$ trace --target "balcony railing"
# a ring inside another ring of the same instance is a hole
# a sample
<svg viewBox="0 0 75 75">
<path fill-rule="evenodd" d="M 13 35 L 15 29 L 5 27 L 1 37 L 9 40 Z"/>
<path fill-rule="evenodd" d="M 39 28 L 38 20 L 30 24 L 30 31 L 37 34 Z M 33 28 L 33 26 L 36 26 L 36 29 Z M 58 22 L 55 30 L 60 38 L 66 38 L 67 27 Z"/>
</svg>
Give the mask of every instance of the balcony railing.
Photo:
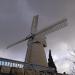
<svg viewBox="0 0 75 75">
<path fill-rule="evenodd" d="M 49 69 L 50 71 L 54 71 L 54 68 L 51 68 L 50 70 L 50 68 L 43 66 L 35 64 L 30 64 L 20 61 L 13 60 L 4 58 L 0 58 L 0 66 L 11 67 L 21 68 L 28 69 L 41 70 L 39 71 L 44 70 L 48 70 Z"/>
</svg>

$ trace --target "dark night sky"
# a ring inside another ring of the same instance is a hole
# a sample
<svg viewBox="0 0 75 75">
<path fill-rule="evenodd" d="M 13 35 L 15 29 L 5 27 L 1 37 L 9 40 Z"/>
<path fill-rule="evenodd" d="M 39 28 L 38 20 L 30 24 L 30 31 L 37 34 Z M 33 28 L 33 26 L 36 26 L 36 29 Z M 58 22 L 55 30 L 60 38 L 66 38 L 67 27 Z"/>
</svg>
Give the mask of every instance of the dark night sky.
<svg viewBox="0 0 75 75">
<path fill-rule="evenodd" d="M 63 18 L 67 18 L 68 20 L 68 27 L 65 28 L 55 32 L 46 36 L 47 37 L 46 42 L 47 40 L 47 48 L 45 48 L 45 50 L 47 58 L 48 58 L 48 50 L 51 49 L 52 51 L 53 58 L 55 62 L 59 72 L 60 72 L 64 71 L 69 72 L 70 68 L 74 64 L 69 60 L 74 60 L 74 57 L 70 55 L 70 53 L 74 55 L 75 54 L 71 51 L 74 50 L 75 50 L 75 34 L 74 36 L 75 28 L 75 1 L 73 0 L 0 0 L 0 57 L 8 58 L 18 60 L 24 61 L 26 52 L 27 45 L 26 47 L 26 42 L 24 42 L 13 47 L 14 48 L 6 49 L 6 47 L 12 43 L 13 43 L 25 37 L 30 33 L 32 20 L 33 16 L 37 14 L 39 15 L 39 18 L 38 31 L 48 26 L 49 26 L 55 22 L 56 22 Z"/>
</svg>

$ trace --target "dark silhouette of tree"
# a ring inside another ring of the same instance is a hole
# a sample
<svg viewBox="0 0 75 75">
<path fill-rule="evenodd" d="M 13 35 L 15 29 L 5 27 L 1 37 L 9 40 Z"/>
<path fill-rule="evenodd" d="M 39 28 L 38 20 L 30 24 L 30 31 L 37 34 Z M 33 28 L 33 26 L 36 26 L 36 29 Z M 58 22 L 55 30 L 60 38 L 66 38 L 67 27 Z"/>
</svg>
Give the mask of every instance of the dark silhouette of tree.
<svg viewBox="0 0 75 75">
<path fill-rule="evenodd" d="M 48 63 L 48 67 L 50 67 L 51 69 L 51 67 L 55 69 L 55 72 L 57 72 L 57 69 L 54 62 L 51 54 L 51 50 L 49 50 L 49 56 Z"/>
</svg>

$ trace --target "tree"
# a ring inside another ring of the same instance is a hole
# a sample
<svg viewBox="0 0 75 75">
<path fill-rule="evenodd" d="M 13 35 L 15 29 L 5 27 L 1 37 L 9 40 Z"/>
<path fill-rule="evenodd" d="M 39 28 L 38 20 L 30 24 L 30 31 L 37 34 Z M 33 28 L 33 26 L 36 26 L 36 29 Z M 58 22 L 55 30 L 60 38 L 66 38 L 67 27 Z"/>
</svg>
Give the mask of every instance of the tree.
<svg viewBox="0 0 75 75">
<path fill-rule="evenodd" d="M 49 50 L 49 56 L 48 63 L 48 67 L 50 67 L 51 69 L 51 67 L 55 69 L 55 72 L 57 72 L 57 69 L 52 57 L 51 52 L 51 50 Z"/>
</svg>

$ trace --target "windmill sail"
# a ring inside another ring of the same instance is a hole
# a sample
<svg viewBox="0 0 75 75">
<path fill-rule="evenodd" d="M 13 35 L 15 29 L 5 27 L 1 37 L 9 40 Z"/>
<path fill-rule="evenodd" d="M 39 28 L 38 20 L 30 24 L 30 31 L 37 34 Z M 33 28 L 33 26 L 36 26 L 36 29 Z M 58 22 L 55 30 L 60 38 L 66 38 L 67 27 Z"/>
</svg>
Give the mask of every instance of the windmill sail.
<svg viewBox="0 0 75 75">
<path fill-rule="evenodd" d="M 41 35 L 46 35 L 55 31 L 59 31 L 58 30 L 63 28 L 67 26 L 68 24 L 67 23 L 67 19 L 63 19 L 55 23 L 44 29 L 37 33 L 36 35 L 43 34 Z"/>
<path fill-rule="evenodd" d="M 44 35 L 48 35 L 46 34 L 51 33 L 58 30 L 67 26 L 67 19 L 59 20 L 61 21 L 54 23 L 56 24 L 51 25 L 48 27 L 38 32 L 37 31 L 38 18 L 38 15 L 34 16 L 33 18 L 31 30 L 31 35 L 26 37 L 26 38 L 23 39 L 15 43 L 8 46 L 6 47 L 8 48 L 12 47 L 27 40 L 36 36 L 37 35 L 41 34 Z"/>
<path fill-rule="evenodd" d="M 31 29 L 31 33 L 34 34 L 37 32 L 37 31 L 38 19 L 39 16 L 37 15 L 33 17 L 33 19 Z"/>
<path fill-rule="evenodd" d="M 31 38 L 33 36 L 29 36 L 21 40 L 10 45 L 6 47 L 7 49 L 14 46 L 27 40 Z"/>
</svg>

